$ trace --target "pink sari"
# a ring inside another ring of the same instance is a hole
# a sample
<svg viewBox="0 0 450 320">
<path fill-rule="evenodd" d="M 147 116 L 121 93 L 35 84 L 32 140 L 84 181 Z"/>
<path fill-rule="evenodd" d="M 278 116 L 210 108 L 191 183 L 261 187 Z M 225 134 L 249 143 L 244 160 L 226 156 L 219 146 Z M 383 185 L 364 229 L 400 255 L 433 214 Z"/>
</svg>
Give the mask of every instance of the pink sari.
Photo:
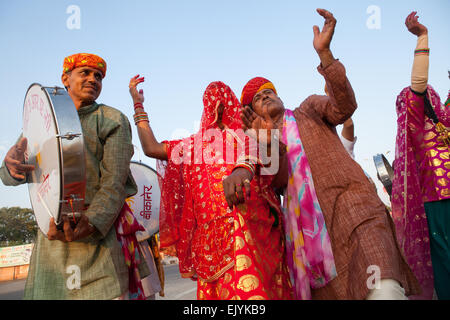
<svg viewBox="0 0 450 320">
<path fill-rule="evenodd" d="M 434 289 L 428 226 L 422 195 L 422 187 L 420 183 L 419 170 L 414 149 L 414 138 L 411 132 L 412 121 L 410 113 L 412 105 L 423 104 L 423 98 L 416 95 L 407 87 L 398 95 L 396 103 L 398 131 L 397 131 L 392 198 L 392 212 L 399 244 L 402 249 L 408 263 L 422 286 L 422 294 L 410 297 L 412 299 L 432 299 Z M 429 85 L 428 90 L 431 102 L 439 119 L 445 118 L 439 96 Z M 424 127 L 414 127 L 415 135 L 424 136 Z"/>
</svg>

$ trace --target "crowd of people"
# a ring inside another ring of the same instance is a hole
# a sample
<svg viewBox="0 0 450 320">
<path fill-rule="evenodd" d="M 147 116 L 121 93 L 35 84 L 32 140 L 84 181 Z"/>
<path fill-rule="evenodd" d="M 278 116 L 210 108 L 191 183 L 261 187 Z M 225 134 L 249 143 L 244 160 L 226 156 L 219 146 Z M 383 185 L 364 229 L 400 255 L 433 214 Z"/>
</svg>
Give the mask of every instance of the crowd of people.
<svg viewBox="0 0 450 320">
<path fill-rule="evenodd" d="M 317 69 L 324 78 L 326 95 L 311 95 L 293 110 L 285 107 L 273 83 L 264 77 L 251 78 L 244 87 L 239 101 L 229 86 L 220 81 L 210 82 L 203 95 L 204 109 L 198 132 L 184 139 L 158 141 L 153 133 L 144 104 L 144 92 L 136 87 L 146 80 L 138 75 L 130 79 L 129 90 L 134 106 L 134 120 L 145 156 L 156 158 L 161 191 L 159 245 L 162 249 L 178 257 L 181 276 L 197 281 L 197 300 L 268 300 L 351 299 L 367 300 L 450 299 L 450 99 L 442 104 L 439 96 L 428 83 L 428 31 L 413 11 L 406 19 L 407 30 L 418 37 L 411 77 L 411 85 L 401 91 L 397 99 L 398 130 L 397 134 L 391 214 L 377 195 L 373 182 L 354 159 L 353 148 L 356 141 L 351 117 L 357 108 L 355 96 L 342 63 L 333 56 L 330 47 L 336 24 L 333 14 L 323 9 L 316 10 L 324 19 L 323 29 L 313 26 L 313 45 L 321 61 Z M 135 233 L 143 230 L 124 199 L 137 193 L 137 187 L 130 170 L 130 161 L 133 154 L 130 123 L 126 116 L 116 109 L 97 102 L 106 72 L 106 61 L 93 54 L 80 53 L 65 58 L 61 79 L 78 112 L 83 131 L 86 151 L 86 194 L 84 214 L 75 226 L 64 216 L 62 229 L 51 220 L 48 235 L 38 232 L 31 260 L 25 293 L 25 299 L 147 299 L 163 289 L 160 265 L 154 261 L 160 256 L 156 242 L 138 243 Z M 7 154 L 0 170 L 0 176 L 5 186 L 26 183 L 28 173 L 36 168 L 24 162 L 27 139 L 22 136 Z M 76 291 L 66 287 L 67 265 L 80 266 L 81 286 Z M 336 126 L 344 124 L 341 136 L 337 135 Z M 156 275 L 156 285 L 149 280 Z"/>
</svg>

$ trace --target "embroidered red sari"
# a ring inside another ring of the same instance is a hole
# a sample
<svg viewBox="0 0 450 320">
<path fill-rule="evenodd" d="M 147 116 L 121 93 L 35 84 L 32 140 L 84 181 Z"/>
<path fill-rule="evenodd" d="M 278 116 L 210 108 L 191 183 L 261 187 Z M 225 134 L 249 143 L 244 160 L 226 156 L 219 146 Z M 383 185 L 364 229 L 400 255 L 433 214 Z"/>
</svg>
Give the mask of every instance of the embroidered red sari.
<svg viewBox="0 0 450 320">
<path fill-rule="evenodd" d="M 250 196 L 243 205 L 229 209 L 223 192 L 222 180 L 232 172 L 237 159 L 244 151 L 248 152 L 248 137 L 238 132 L 241 127 L 240 113 L 241 109 L 239 102 L 230 88 L 221 82 L 213 82 L 207 88 L 203 97 L 204 109 L 199 132 L 191 137 L 181 140 L 166 142 L 169 161 L 163 164 L 158 162 L 162 196 L 160 216 L 160 238 L 162 247 L 175 246 L 179 262 L 179 269 L 183 277 L 197 279 L 198 283 L 197 299 L 292 299 L 292 292 L 285 260 L 285 252 L 282 227 L 280 201 L 270 187 L 270 177 L 255 177 L 252 182 Z M 225 107 L 222 116 L 224 130 L 220 130 L 218 124 L 218 108 L 221 103 Z"/>
</svg>

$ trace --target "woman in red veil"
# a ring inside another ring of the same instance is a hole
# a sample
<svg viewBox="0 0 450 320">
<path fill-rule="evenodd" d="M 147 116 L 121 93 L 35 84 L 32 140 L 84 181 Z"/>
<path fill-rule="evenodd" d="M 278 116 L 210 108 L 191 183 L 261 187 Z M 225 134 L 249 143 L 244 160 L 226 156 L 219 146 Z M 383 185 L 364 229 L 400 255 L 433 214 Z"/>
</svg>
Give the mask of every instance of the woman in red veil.
<svg viewBox="0 0 450 320">
<path fill-rule="evenodd" d="M 181 140 L 157 142 L 149 125 L 143 107 L 143 92 L 136 89 L 136 85 L 145 80 L 136 76 L 130 80 L 130 91 L 135 104 L 135 120 L 143 150 L 146 155 L 164 161 L 158 161 L 158 172 L 160 176 L 161 193 L 160 216 L 160 236 L 161 246 L 174 248 L 179 259 L 179 267 L 182 277 L 196 279 L 198 284 L 197 298 L 210 300 L 249 299 L 292 299 L 292 290 L 285 261 L 280 201 L 270 186 L 271 177 L 257 175 L 248 191 L 246 203 L 229 209 L 223 190 L 222 180 L 231 173 L 239 156 L 249 153 L 249 138 L 242 134 L 240 117 L 241 105 L 230 88 L 222 82 L 213 82 L 207 87 L 203 96 L 204 109 L 198 133 Z"/>
</svg>

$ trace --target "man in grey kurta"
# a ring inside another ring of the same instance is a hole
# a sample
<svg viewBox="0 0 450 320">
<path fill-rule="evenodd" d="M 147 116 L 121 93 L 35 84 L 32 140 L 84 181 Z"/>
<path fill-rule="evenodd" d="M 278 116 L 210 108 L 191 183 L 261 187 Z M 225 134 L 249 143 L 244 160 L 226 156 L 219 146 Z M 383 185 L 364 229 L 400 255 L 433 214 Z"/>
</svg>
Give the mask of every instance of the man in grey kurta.
<svg viewBox="0 0 450 320">
<path fill-rule="evenodd" d="M 39 229 L 31 259 L 24 299 L 116 299 L 128 292 L 128 270 L 121 247 L 117 239 L 114 224 L 127 197 L 134 195 L 138 191 L 130 170 L 130 162 L 133 152 L 130 124 L 126 116 L 116 109 L 95 102 L 101 90 L 101 82 L 106 71 L 106 63 L 100 67 L 90 64 L 88 58 L 88 64 L 84 65 L 75 64 L 66 69 L 66 59 L 64 65 L 65 69 L 62 78 L 63 82 L 77 109 L 82 127 L 85 145 L 86 163 L 86 187 L 85 204 L 87 208 L 84 212 L 88 222 L 88 227 L 81 238 L 72 241 L 50 234 L 44 235 Z M 26 182 L 24 172 L 32 170 L 25 166 L 14 166 L 14 161 L 11 160 L 26 143 L 22 138 L 10 149 L 0 170 L 0 177 L 5 185 L 18 185 Z M 69 284 L 74 274 L 73 266 L 79 267 L 81 282 L 79 288 L 74 288 Z M 140 275 L 144 277 L 149 274 L 147 264 L 143 261 L 139 267 Z"/>
</svg>

